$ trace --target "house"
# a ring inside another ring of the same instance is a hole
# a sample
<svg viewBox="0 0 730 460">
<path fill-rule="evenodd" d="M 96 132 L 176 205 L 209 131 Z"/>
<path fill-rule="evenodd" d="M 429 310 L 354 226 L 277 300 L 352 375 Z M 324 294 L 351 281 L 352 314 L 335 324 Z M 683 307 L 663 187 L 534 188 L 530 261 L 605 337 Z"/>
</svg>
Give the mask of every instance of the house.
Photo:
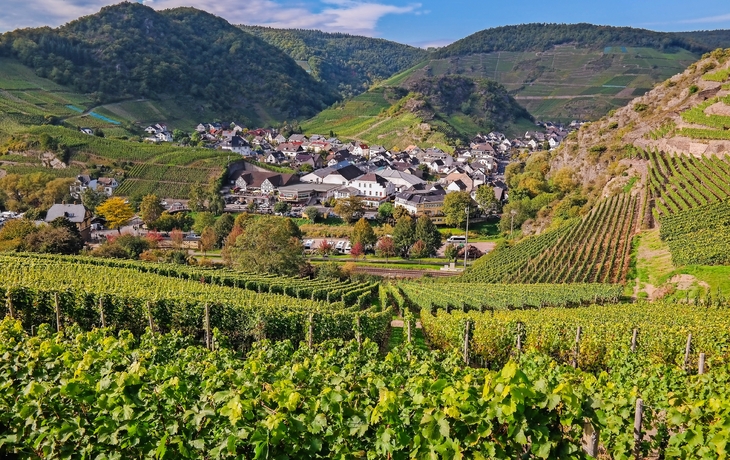
<svg viewBox="0 0 730 460">
<path fill-rule="evenodd" d="M 303 183 L 283 186 L 278 187 L 279 200 L 294 203 L 299 203 L 305 205 L 312 205 L 334 196 L 335 191 L 340 187 L 336 185 L 329 184 Z"/>
<path fill-rule="evenodd" d="M 348 163 L 339 163 L 339 164 L 311 172 L 301 178 L 301 182 L 319 183 L 337 185 L 347 185 L 350 181 L 363 175 L 363 171 L 355 166 Z"/>
<path fill-rule="evenodd" d="M 314 170 L 321 168 L 323 163 L 321 157 L 318 155 L 314 155 L 301 153 L 294 156 L 294 165 L 298 166 L 302 166 L 308 163 Z"/>
<path fill-rule="evenodd" d="M 341 199 L 359 195 L 359 190 L 354 187 L 343 186 L 334 190 L 333 195 L 334 199 Z"/>
<path fill-rule="evenodd" d="M 259 189 L 263 194 L 271 194 L 279 187 L 295 184 L 299 182 L 299 178 L 294 174 L 282 174 L 270 172 L 248 171 L 243 171 L 235 181 L 235 186 L 244 192 L 251 192 Z"/>
<path fill-rule="evenodd" d="M 369 155 L 370 150 L 368 145 L 363 143 L 355 143 L 355 144 L 350 151 L 353 155 L 361 156 L 365 156 Z"/>
<path fill-rule="evenodd" d="M 411 188 L 419 184 L 425 184 L 424 180 L 413 174 L 395 169 L 386 168 L 386 169 L 376 172 L 376 174 L 388 180 L 394 187 L 396 192 L 400 192 Z"/>
<path fill-rule="evenodd" d="M 102 177 L 97 179 L 96 190 L 101 191 L 108 196 L 112 196 L 115 190 L 119 185 L 115 178 L 110 178 L 106 177 Z"/>
<path fill-rule="evenodd" d="M 527 143 L 527 147 L 534 151 L 534 150 L 538 150 L 538 148 L 542 145 L 537 140 L 533 138 Z"/>
<path fill-rule="evenodd" d="M 395 192 L 395 186 L 386 179 L 374 173 L 367 173 L 350 182 L 350 187 L 354 187 L 359 191 L 358 195 L 363 197 L 366 206 L 377 206 L 384 201 Z"/>
<path fill-rule="evenodd" d="M 454 192 L 458 192 L 469 191 L 467 186 L 461 179 L 457 179 L 457 180 L 451 182 L 446 188 L 447 193 Z"/>
<path fill-rule="evenodd" d="M 306 152 L 304 148 L 303 148 L 301 143 L 291 143 L 287 143 L 279 144 L 278 149 L 283 154 L 288 158 L 293 159 L 297 154 Z"/>
<path fill-rule="evenodd" d="M 288 141 L 291 143 L 302 143 L 308 141 L 307 137 L 305 135 L 301 134 L 293 134 L 289 137 Z"/>
<path fill-rule="evenodd" d="M 76 199 L 81 199 L 82 194 L 88 189 L 101 192 L 108 196 L 112 196 L 114 191 L 119 185 L 115 178 L 105 178 L 93 179 L 86 175 L 79 175 L 69 188 L 71 196 Z"/>
<path fill-rule="evenodd" d="M 167 131 L 162 131 L 164 132 L 159 132 L 155 135 L 154 139 L 159 142 L 173 142 L 173 137 L 171 133 Z"/>
<path fill-rule="evenodd" d="M 271 151 L 265 159 L 265 162 L 269 164 L 280 164 L 286 161 L 287 159 L 285 155 L 282 152 L 276 151 L 272 152 Z"/>
<path fill-rule="evenodd" d="M 91 211 L 82 204 L 55 204 L 47 211 L 46 215 L 45 222 L 51 222 L 57 218 L 62 217 L 75 224 L 85 242 L 86 241 L 90 240 L 91 232 L 91 225 L 92 215 Z"/>
<path fill-rule="evenodd" d="M 406 191 L 396 194 L 394 203 L 395 207 L 403 207 L 411 214 L 420 217 L 422 214 L 428 216 L 434 224 L 444 224 L 444 218 L 442 210 L 446 193 L 441 187 L 432 187 L 431 189 L 422 191 Z"/>
<path fill-rule="evenodd" d="M 280 134 L 278 134 L 275 138 L 274 136 L 273 142 L 277 143 L 278 144 L 286 143 L 287 142 L 287 138 Z"/>
<path fill-rule="evenodd" d="M 223 142 L 221 146 L 221 150 L 229 150 L 234 153 L 244 156 L 251 156 L 253 152 L 251 146 L 247 140 L 240 136 L 236 135 L 231 138 L 230 141 Z"/>
</svg>

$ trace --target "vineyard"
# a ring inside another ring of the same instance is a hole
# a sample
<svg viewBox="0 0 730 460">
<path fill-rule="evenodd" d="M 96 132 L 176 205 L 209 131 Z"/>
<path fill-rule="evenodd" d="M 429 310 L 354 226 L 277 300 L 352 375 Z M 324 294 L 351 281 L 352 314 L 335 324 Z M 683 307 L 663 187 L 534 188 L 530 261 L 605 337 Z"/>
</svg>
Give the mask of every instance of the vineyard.
<svg viewBox="0 0 730 460">
<path fill-rule="evenodd" d="M 514 245 L 501 247 L 475 262 L 473 268 L 462 276 L 459 280 L 486 283 L 623 283 L 628 271 L 632 235 L 636 232 L 639 210 L 638 198 L 627 194 L 619 194 L 602 201 L 580 222 L 567 225 L 558 230 L 525 240 Z"/>
<path fill-rule="evenodd" d="M 53 324 L 60 328 L 67 323 L 75 323 L 87 330 L 100 325 L 129 330 L 138 335 L 151 325 L 155 331 L 179 330 L 189 336 L 201 339 L 204 335 L 204 317 L 209 315 L 208 331 L 217 328 L 238 348 L 247 348 L 255 341 L 264 338 L 275 340 L 292 339 L 295 343 L 306 339 L 317 342 L 331 338 L 351 339 L 359 335 L 383 344 L 387 339 L 391 314 L 390 309 L 372 306 L 371 298 L 375 295 L 373 286 L 343 286 L 339 292 L 330 285 L 324 300 L 310 300 L 322 296 L 316 285 L 297 287 L 299 283 L 270 283 L 269 292 L 290 292 L 302 298 L 211 284 L 199 279 L 182 279 L 142 271 L 137 267 L 129 268 L 79 263 L 56 257 L 51 265 L 48 258 L 0 256 L 3 270 L 0 274 L 0 296 L 6 300 L 1 312 L 21 319 L 25 328 L 29 330 L 43 323 Z M 265 281 L 258 286 L 266 287 Z"/>
<path fill-rule="evenodd" d="M 616 302 L 621 295 L 623 288 L 619 285 L 587 284 L 531 284 L 525 285 L 511 284 L 450 283 L 446 291 L 443 283 L 409 282 L 401 282 L 398 286 L 406 297 L 420 309 L 430 311 L 438 309 L 469 311 L 473 310 L 477 311 L 534 308 L 552 306 L 573 306 L 592 303 Z"/>
<path fill-rule="evenodd" d="M 675 265 L 688 265 L 692 264 L 707 265 L 730 265 L 730 198 L 725 201 L 702 206 L 665 216 L 661 220 L 660 237 L 668 243 L 672 256 L 672 260 Z"/>
<path fill-rule="evenodd" d="M 347 307 L 358 305 L 364 309 L 378 292 L 378 284 L 374 283 L 343 281 L 326 279 L 286 278 L 269 274 L 247 273 L 223 269 L 199 268 L 174 264 L 152 263 L 138 261 L 109 259 L 90 257 L 32 254 L 16 254 L 14 258 L 42 262 L 80 264 L 105 267 L 109 269 L 122 268 L 166 277 L 200 282 L 204 284 L 248 290 L 260 293 L 280 294 L 295 298 L 316 300 L 329 302 L 340 301 Z"/>
<path fill-rule="evenodd" d="M 697 207 L 719 202 L 730 198 L 730 158 L 726 157 L 721 158 L 713 156 L 696 157 L 687 155 L 669 155 L 653 151 L 643 152 L 643 157 L 650 162 L 648 183 L 651 198 L 659 216 L 665 216 L 684 211 Z"/>
<path fill-rule="evenodd" d="M 702 308 L 694 305 L 651 303 L 605 305 L 576 308 L 546 308 L 539 310 L 521 310 L 484 312 L 440 311 L 432 313 L 425 309 L 421 310 L 421 321 L 430 343 L 438 348 L 462 350 L 464 325 L 467 320 L 472 323 L 469 347 L 470 355 L 490 367 L 500 367 L 518 352 L 518 341 L 522 352 L 536 352 L 548 355 L 560 362 L 568 364 L 574 361 L 579 368 L 594 371 L 607 370 L 612 353 L 631 345 L 633 330 L 637 331 L 637 353 L 649 360 L 669 365 L 683 366 L 688 335 L 692 333 L 691 346 L 697 352 L 690 354 L 688 365 L 695 366 L 700 351 L 717 366 L 724 365 L 730 361 L 730 322 L 725 307 L 709 306 Z M 718 296 L 706 302 L 715 305 L 727 305 L 724 298 Z"/>
</svg>

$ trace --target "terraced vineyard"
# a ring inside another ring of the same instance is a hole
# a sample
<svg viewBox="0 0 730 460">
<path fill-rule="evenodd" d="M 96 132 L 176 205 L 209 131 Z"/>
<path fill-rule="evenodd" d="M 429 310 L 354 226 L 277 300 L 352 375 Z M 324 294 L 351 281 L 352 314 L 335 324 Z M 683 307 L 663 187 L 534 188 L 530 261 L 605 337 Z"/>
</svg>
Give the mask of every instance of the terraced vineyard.
<svg viewBox="0 0 730 460">
<path fill-rule="evenodd" d="M 643 158 L 650 161 L 648 185 L 653 204 L 659 216 L 666 216 L 697 207 L 719 202 L 730 197 L 730 157 L 703 156 L 699 157 L 684 155 L 669 155 L 653 151 L 643 152 Z"/>
<path fill-rule="evenodd" d="M 673 263 L 678 266 L 695 264 L 702 265 L 730 265 L 730 197 L 724 201 L 697 207 L 662 217 L 660 231 L 661 238 L 668 243 L 672 256 Z"/>
<path fill-rule="evenodd" d="M 42 323 L 61 324 L 75 323 L 86 329 L 105 324 L 116 329 L 126 329 L 138 334 L 151 326 L 157 331 L 179 330 L 192 337 L 203 338 L 205 310 L 210 311 L 210 329 L 217 328 L 236 346 L 244 349 L 260 338 L 276 340 L 290 339 L 297 343 L 309 337 L 316 342 L 332 338 L 354 339 L 358 335 L 384 345 L 387 338 L 392 313 L 390 309 L 371 306 L 372 288 L 351 289 L 343 285 L 341 299 L 346 300 L 349 293 L 357 299 L 350 308 L 340 299 L 310 300 L 317 285 L 311 286 L 306 299 L 205 283 L 197 279 L 180 279 L 142 271 L 136 265 L 131 268 L 97 265 L 60 258 L 49 263 L 49 258 L 0 256 L 0 297 L 5 299 L 0 314 L 20 318 L 28 331 Z M 297 282 L 289 282 L 290 289 L 297 288 Z M 287 290 L 279 283 L 280 292 Z M 332 285 L 327 292 L 337 291 Z M 307 286 L 305 281 L 299 287 Z"/>
<path fill-rule="evenodd" d="M 426 282 L 400 282 L 398 286 L 410 304 L 427 311 L 433 311 L 437 309 L 471 311 L 499 310 L 532 308 L 573 306 L 593 303 L 616 302 L 621 295 L 623 288 L 619 285 L 593 284 L 573 284 L 569 285 L 553 284 L 530 284 L 526 285 L 514 284 L 452 283 L 446 286 L 442 283 Z"/>
<path fill-rule="evenodd" d="M 625 193 L 601 201 L 590 213 L 578 223 L 569 224 L 561 229 L 522 241 L 511 247 L 499 248 L 476 262 L 471 270 L 461 277 L 461 281 L 473 281 L 489 283 L 623 283 L 628 271 L 632 235 L 636 232 L 639 210 L 638 198 Z"/>
</svg>

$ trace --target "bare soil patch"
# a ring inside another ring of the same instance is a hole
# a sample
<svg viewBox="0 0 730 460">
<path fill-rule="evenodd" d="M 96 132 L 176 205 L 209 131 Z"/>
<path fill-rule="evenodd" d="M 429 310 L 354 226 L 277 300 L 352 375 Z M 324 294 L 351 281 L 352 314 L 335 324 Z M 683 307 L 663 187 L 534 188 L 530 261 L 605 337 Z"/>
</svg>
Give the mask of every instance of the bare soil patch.
<svg viewBox="0 0 730 460">
<path fill-rule="evenodd" d="M 718 102 L 706 108 L 705 111 L 706 114 L 711 115 L 730 116 L 730 106 L 727 105 L 721 102 Z"/>
</svg>

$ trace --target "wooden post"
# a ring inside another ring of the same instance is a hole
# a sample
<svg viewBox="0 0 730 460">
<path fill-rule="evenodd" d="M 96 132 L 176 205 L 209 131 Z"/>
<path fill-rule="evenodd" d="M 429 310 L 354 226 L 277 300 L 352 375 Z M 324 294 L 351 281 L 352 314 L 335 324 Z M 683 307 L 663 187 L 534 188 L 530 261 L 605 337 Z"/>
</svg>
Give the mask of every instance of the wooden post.
<svg viewBox="0 0 730 460">
<path fill-rule="evenodd" d="M 599 434 L 590 422 L 586 421 L 583 426 L 583 431 L 582 446 L 587 455 L 596 458 L 598 454 Z"/>
<path fill-rule="evenodd" d="M 105 316 L 103 306 L 103 302 L 101 297 L 99 297 L 99 303 L 100 319 L 102 328 L 106 328 Z"/>
<path fill-rule="evenodd" d="M 358 344 L 358 348 L 359 352 L 361 350 L 362 342 L 361 325 L 360 320 L 360 316 L 359 313 L 356 317 L 356 339 Z"/>
<path fill-rule="evenodd" d="M 211 349 L 212 342 L 211 340 L 210 321 L 209 306 L 206 302 L 205 307 L 205 336 L 206 348 Z"/>
<path fill-rule="evenodd" d="M 572 365 L 575 369 L 576 368 L 578 367 L 579 355 L 579 344 L 582 331 L 582 330 L 581 326 L 578 326 L 576 332 L 574 355 Z"/>
<path fill-rule="evenodd" d="M 409 320 L 407 320 L 407 343 L 411 344 L 410 343 L 412 342 L 412 338 L 411 321 Z"/>
<path fill-rule="evenodd" d="M 465 330 L 463 348 L 463 358 L 464 362 L 468 367 L 469 363 L 469 335 L 470 323 L 468 320 L 465 325 Z"/>
<path fill-rule="evenodd" d="M 698 374 L 702 376 L 705 372 L 705 353 L 700 353 L 699 355 L 699 359 Z"/>
<path fill-rule="evenodd" d="M 634 428 L 634 455 L 637 460 L 641 459 L 641 449 L 642 431 L 643 411 L 644 407 L 642 398 L 638 398 L 636 401 L 636 406 Z"/>
<path fill-rule="evenodd" d="M 31 325 L 31 336 L 34 336 L 35 334 L 35 330 L 34 325 Z"/>
<path fill-rule="evenodd" d="M 521 353 L 522 349 L 522 340 L 521 335 L 522 327 L 521 329 L 522 323 L 518 323 L 517 326 L 517 333 L 516 346 L 518 353 L 518 358 Z"/>
<path fill-rule="evenodd" d="M 638 329 L 634 328 L 633 330 L 631 344 L 631 351 L 634 352 L 636 351 Z"/>
<path fill-rule="evenodd" d="M 688 365 L 691 348 L 691 344 L 692 334 L 690 333 L 689 332 L 688 336 L 685 349 L 685 354 L 683 366 L 683 370 L 686 371 Z"/>
<path fill-rule="evenodd" d="M 10 290 L 9 290 L 7 291 L 6 292 L 6 303 L 8 310 L 10 318 L 15 318 L 14 309 L 10 294 Z"/>
<path fill-rule="evenodd" d="M 153 336 L 154 334 L 154 325 L 152 316 L 151 311 L 151 309 L 149 301 L 146 304 L 147 308 L 148 320 L 150 332 Z"/>
<path fill-rule="evenodd" d="M 55 291 L 54 296 L 55 312 L 56 316 L 57 328 L 57 332 L 59 332 L 62 330 L 61 317 L 59 304 L 58 297 L 58 293 L 56 292 Z"/>
<path fill-rule="evenodd" d="M 308 333 L 307 337 L 308 343 L 308 347 L 311 349 L 313 345 L 313 315 L 311 312 L 308 318 Z"/>
</svg>

